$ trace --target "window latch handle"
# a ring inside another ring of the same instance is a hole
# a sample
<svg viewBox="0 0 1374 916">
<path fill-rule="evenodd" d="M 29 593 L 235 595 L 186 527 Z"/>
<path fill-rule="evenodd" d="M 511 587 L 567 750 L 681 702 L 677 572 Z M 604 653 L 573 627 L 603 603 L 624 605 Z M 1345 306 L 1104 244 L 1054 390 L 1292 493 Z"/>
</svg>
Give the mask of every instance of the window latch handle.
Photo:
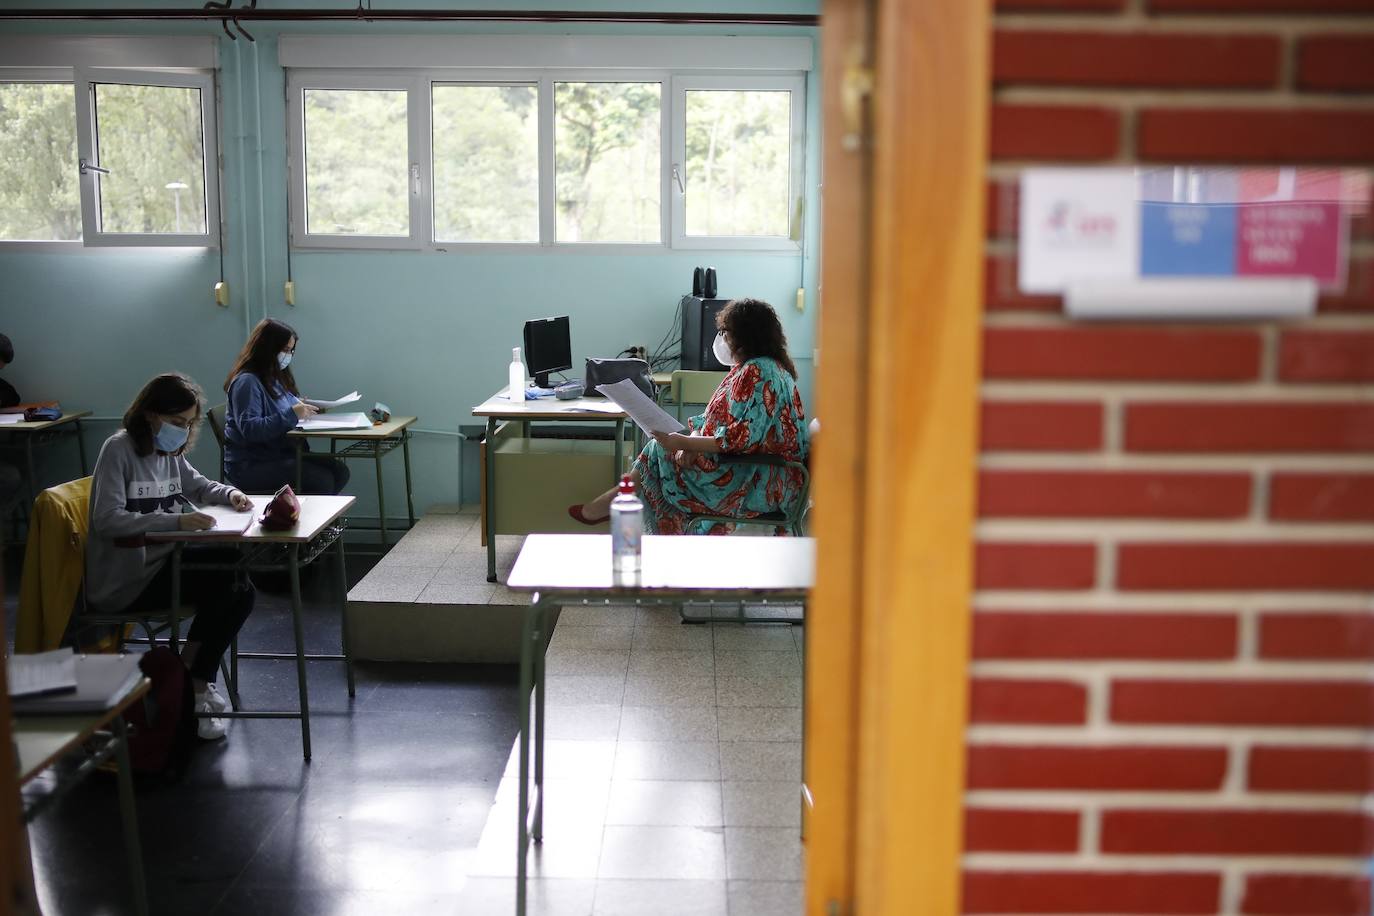
<svg viewBox="0 0 1374 916">
<path fill-rule="evenodd" d="M 410 164 L 410 170 L 412 186 L 412 197 L 420 197 L 420 170 L 418 162 Z"/>
<path fill-rule="evenodd" d="M 88 162 L 84 157 L 79 160 L 79 168 L 80 174 L 86 174 L 90 172 L 95 172 L 104 175 L 110 174 L 110 170 Z"/>
<path fill-rule="evenodd" d="M 679 193 L 685 194 L 685 186 L 679 165 L 680 164 L 674 163 L 672 165 L 672 176 L 679 190 Z"/>
</svg>

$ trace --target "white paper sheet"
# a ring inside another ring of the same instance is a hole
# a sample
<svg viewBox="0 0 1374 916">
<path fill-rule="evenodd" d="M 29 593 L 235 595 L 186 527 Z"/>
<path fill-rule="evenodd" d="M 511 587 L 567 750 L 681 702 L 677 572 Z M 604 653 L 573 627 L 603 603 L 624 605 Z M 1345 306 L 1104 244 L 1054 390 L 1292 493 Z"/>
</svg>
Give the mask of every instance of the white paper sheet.
<svg viewBox="0 0 1374 916">
<path fill-rule="evenodd" d="M 29 696 L 62 691 L 73 691 L 77 688 L 76 661 L 72 648 L 64 648 L 43 653 L 11 655 L 8 661 L 8 692 L 11 697 Z"/>
<path fill-rule="evenodd" d="M 174 535 L 175 539 L 191 537 L 217 537 L 241 535 L 252 525 L 255 519 L 255 514 L 252 508 L 241 512 L 230 506 L 215 504 L 216 505 L 197 506 L 192 510 L 211 516 L 215 521 L 214 528 L 198 531 L 151 532 L 146 536 L 154 541 L 160 537 L 166 538 Z"/>
<path fill-rule="evenodd" d="M 0 425 L 16 424 L 24 421 L 24 416 L 22 412 L 17 413 L 0 413 Z"/>
<path fill-rule="evenodd" d="M 664 411 L 647 396 L 628 378 L 615 383 L 598 385 L 597 390 L 614 402 L 642 429 L 649 435 L 679 432 L 685 428 L 683 424 Z"/>
<path fill-rule="evenodd" d="M 339 430 L 361 428 L 370 428 L 372 423 L 365 413 L 346 413 L 313 416 L 299 420 L 297 428 L 306 431 L 333 430 Z"/>
<path fill-rule="evenodd" d="M 304 399 L 306 403 L 322 409 L 333 409 L 360 400 L 360 394 L 356 391 L 335 400 L 330 401 L 310 398 Z"/>
</svg>

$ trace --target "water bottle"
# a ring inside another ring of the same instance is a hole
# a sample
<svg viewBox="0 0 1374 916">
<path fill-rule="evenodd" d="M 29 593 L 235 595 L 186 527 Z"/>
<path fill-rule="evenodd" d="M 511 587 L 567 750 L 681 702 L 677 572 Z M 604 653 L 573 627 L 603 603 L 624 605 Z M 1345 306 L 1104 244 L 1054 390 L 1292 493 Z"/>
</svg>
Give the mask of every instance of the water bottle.
<svg viewBox="0 0 1374 916">
<path fill-rule="evenodd" d="M 520 348 L 515 346 L 512 351 L 512 361 L 509 366 L 508 375 L 509 386 L 508 391 L 508 398 L 514 402 L 523 402 L 525 398 L 525 368 L 522 362 Z"/>
<path fill-rule="evenodd" d="M 621 477 L 618 493 L 610 505 L 610 525 L 612 538 L 613 570 L 617 573 L 637 573 L 641 566 L 641 544 L 643 528 L 643 504 L 635 494 L 633 481 L 626 475 Z"/>
</svg>

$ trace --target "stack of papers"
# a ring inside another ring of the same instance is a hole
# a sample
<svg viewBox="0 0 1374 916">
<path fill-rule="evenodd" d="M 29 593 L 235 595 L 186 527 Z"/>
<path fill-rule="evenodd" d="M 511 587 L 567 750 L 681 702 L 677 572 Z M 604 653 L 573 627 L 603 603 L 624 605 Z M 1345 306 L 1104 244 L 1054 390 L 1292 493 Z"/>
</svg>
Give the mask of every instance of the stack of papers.
<svg viewBox="0 0 1374 916">
<path fill-rule="evenodd" d="M 216 523 L 212 528 L 196 531 L 149 532 L 146 537 L 153 540 L 237 536 L 244 534 L 256 519 L 252 509 L 240 512 L 231 506 L 221 505 L 213 505 L 194 507 L 187 504 L 188 511 L 198 512 L 212 517 Z"/>
<path fill-rule="evenodd" d="M 596 389 L 616 404 L 646 433 L 652 436 L 658 433 L 675 433 L 685 429 L 684 425 L 659 407 L 648 397 L 628 378 L 615 383 L 598 385 Z"/>
<path fill-rule="evenodd" d="M 8 693 L 12 698 L 41 695 L 67 691 L 75 691 L 77 687 L 76 666 L 76 657 L 70 647 L 43 653 L 14 655 L 9 658 L 7 664 Z"/>
<path fill-rule="evenodd" d="M 306 431 L 335 430 L 361 428 L 370 428 L 372 423 L 369 417 L 363 413 L 344 413 L 313 416 L 302 419 L 297 423 L 297 428 Z"/>
<path fill-rule="evenodd" d="M 117 704 L 138 682 L 142 676 L 137 655 L 83 655 L 73 656 L 76 678 L 76 689 L 65 693 L 14 699 L 12 706 L 16 715 L 97 712 L 106 710 Z"/>
<path fill-rule="evenodd" d="M 20 413 L 0 413 L 0 425 L 16 424 L 24 421 L 24 416 L 22 412 Z"/>
<path fill-rule="evenodd" d="M 360 400 L 360 395 L 356 390 L 342 397 L 331 401 L 308 398 L 304 399 L 306 403 L 321 409 L 333 409 Z"/>
</svg>

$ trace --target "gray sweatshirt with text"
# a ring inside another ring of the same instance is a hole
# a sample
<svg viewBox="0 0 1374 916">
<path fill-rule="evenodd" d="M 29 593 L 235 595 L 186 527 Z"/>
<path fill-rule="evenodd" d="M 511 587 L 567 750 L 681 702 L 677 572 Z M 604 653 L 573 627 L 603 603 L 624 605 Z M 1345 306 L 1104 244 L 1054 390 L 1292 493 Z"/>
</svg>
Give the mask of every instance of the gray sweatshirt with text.
<svg viewBox="0 0 1374 916">
<path fill-rule="evenodd" d="M 177 530 L 184 504 L 176 497 L 182 496 L 196 504 L 228 504 L 233 487 L 207 479 L 192 467 L 183 455 L 172 456 L 155 451 L 146 456 L 139 456 L 127 431 L 121 430 L 105 441 L 94 470 L 89 510 L 89 529 L 85 559 L 86 600 L 93 610 L 117 612 L 127 609 L 165 563 L 172 549 L 169 543 L 146 544 L 143 536 L 149 532 Z"/>
</svg>

